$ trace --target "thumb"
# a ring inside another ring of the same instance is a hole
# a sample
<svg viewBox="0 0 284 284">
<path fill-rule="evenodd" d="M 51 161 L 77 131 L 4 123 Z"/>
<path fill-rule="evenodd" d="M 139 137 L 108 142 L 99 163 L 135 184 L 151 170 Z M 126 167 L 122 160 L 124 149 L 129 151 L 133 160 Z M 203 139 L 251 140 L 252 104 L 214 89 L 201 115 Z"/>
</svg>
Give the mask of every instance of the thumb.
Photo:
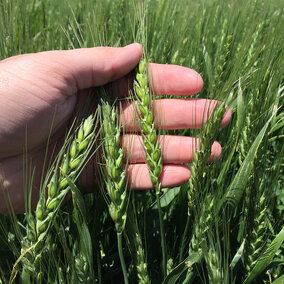
<svg viewBox="0 0 284 284">
<path fill-rule="evenodd" d="M 92 87 L 103 85 L 122 77 L 131 71 L 138 63 L 142 55 L 142 50 L 141 45 L 137 43 L 132 44 L 124 47 L 117 48 L 113 47 L 103 47 L 85 48 L 61 51 L 52 51 L 46 52 L 47 59 L 54 61 L 61 67 L 55 72 L 60 75 L 69 82 L 73 79 L 78 91 Z"/>
</svg>

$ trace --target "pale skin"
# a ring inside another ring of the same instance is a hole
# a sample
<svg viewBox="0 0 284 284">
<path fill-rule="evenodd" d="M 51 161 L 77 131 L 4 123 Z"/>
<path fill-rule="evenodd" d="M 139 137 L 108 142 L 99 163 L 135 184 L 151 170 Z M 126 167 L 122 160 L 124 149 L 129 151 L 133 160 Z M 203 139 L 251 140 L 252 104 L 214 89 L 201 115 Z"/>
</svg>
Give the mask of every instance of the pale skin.
<svg viewBox="0 0 284 284">
<path fill-rule="evenodd" d="M 86 96 L 86 90 L 92 87 L 100 86 L 110 83 L 120 87 L 121 96 L 125 95 L 126 87 L 129 74 L 137 65 L 142 55 L 142 47 L 138 44 L 133 44 L 123 48 L 101 47 L 63 51 L 51 51 L 33 54 L 20 55 L 0 61 L 0 170 L 0 213 L 8 213 L 5 200 L 8 192 L 16 214 L 25 211 L 23 177 L 23 154 L 27 148 L 29 165 L 36 168 L 34 178 L 32 202 L 34 208 L 38 198 L 39 187 L 47 140 L 50 133 L 52 119 L 53 121 L 52 143 L 62 140 L 66 131 L 66 127 L 80 98 Z M 163 99 L 156 102 L 156 116 L 161 118 L 160 125 L 163 129 L 174 129 L 199 128 L 204 120 L 204 113 L 211 113 L 216 103 L 214 101 L 190 99 Z M 193 137 L 169 136 L 161 137 L 164 144 L 163 158 L 164 166 L 160 179 L 163 187 L 169 187 L 185 183 L 190 177 L 190 169 L 182 164 L 191 162 L 194 155 L 194 149 L 199 145 Z M 150 67 L 153 80 L 154 92 L 164 95 L 193 95 L 201 91 L 203 84 L 201 76 L 194 70 L 179 66 L 169 65 L 151 64 Z M 123 139 L 131 142 L 131 151 L 129 145 L 125 152 L 130 154 L 130 163 L 128 171 L 133 189 L 149 189 L 153 188 L 146 165 L 140 137 L 138 133 L 125 135 Z M 134 107 L 125 105 L 123 112 L 125 120 L 125 130 L 131 131 L 137 126 L 133 125 Z M 210 160 L 215 161 L 221 156 L 221 146 L 217 141 L 212 145 Z M 230 121 L 231 113 L 228 109 L 219 127 L 225 127 Z M 83 175 L 86 185 L 91 186 L 91 176 L 86 171 Z"/>
</svg>

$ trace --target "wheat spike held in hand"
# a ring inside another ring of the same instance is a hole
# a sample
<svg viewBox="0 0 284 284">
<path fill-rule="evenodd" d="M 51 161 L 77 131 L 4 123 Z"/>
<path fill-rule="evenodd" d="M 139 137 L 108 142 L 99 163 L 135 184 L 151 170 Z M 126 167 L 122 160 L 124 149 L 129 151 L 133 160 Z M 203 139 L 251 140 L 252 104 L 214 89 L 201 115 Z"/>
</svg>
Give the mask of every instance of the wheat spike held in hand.
<svg viewBox="0 0 284 284">
<path fill-rule="evenodd" d="M 160 192 L 161 186 L 159 182 L 159 178 L 162 170 L 162 158 L 161 154 L 160 145 L 157 139 L 157 135 L 153 113 L 152 101 L 148 84 L 147 75 L 146 64 L 146 60 L 141 60 L 139 64 L 138 71 L 136 74 L 136 79 L 134 82 L 135 93 L 140 113 L 141 132 L 143 140 L 147 163 L 149 167 L 150 178 L 159 194 Z"/>
<path fill-rule="evenodd" d="M 139 110 L 138 112 L 138 116 L 141 126 L 141 133 L 143 141 L 146 158 L 146 161 L 148 165 L 149 174 L 152 182 L 155 188 L 156 194 L 156 200 L 158 207 L 159 218 L 161 235 L 162 257 L 162 267 L 164 278 L 167 273 L 167 256 L 164 224 L 160 202 L 161 184 L 159 180 L 162 170 L 162 160 L 161 149 L 157 133 L 155 122 L 154 112 L 154 107 L 150 89 L 148 85 L 148 76 L 146 60 L 142 59 L 139 64 L 138 68 L 134 82 L 134 91 L 138 106 Z"/>
</svg>

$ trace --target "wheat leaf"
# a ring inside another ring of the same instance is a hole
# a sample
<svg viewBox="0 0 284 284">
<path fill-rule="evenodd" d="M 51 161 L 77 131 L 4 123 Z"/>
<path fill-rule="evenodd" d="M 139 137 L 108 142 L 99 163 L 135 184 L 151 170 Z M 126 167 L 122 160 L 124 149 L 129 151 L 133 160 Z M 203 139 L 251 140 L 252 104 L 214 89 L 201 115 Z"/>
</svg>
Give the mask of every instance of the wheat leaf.
<svg viewBox="0 0 284 284">
<path fill-rule="evenodd" d="M 244 253 L 244 250 L 245 240 L 244 240 L 239 248 L 232 261 L 229 267 L 230 267 L 231 270 L 235 269 L 236 266 L 239 261 L 242 257 Z"/>
<path fill-rule="evenodd" d="M 168 275 L 164 280 L 162 283 L 163 284 L 172 284 L 179 283 L 177 282 L 183 273 L 194 264 L 200 262 L 202 256 L 201 252 L 195 252 L 197 253 L 193 253 L 182 262 L 175 267 Z"/>
<path fill-rule="evenodd" d="M 245 116 L 245 110 L 243 97 L 243 93 L 240 82 L 239 80 L 238 90 L 237 103 L 237 129 L 238 137 L 243 127 Z"/>
<path fill-rule="evenodd" d="M 277 278 L 272 284 L 280 284 L 284 283 L 284 273 L 283 275 Z"/>
<path fill-rule="evenodd" d="M 180 187 L 176 187 L 169 189 L 165 194 L 161 196 L 160 200 L 161 206 L 161 208 L 166 207 L 172 202 L 179 193 L 180 191 Z M 158 209 L 157 203 L 155 201 L 155 206 L 154 204 L 153 209 Z"/>
<path fill-rule="evenodd" d="M 75 195 L 75 199 L 77 204 L 77 206 L 82 216 L 83 220 L 86 220 L 87 216 L 84 200 L 81 193 L 77 187 L 71 179 L 63 172 L 64 177 L 66 178 L 69 186 L 71 190 Z"/>
<path fill-rule="evenodd" d="M 82 249 L 85 255 L 86 256 L 90 267 L 89 268 L 89 272 L 91 273 L 92 279 L 94 275 L 93 264 L 92 241 L 91 237 L 90 232 L 87 225 L 85 219 L 82 224 L 82 228 L 80 238 Z"/>
<path fill-rule="evenodd" d="M 231 209 L 235 209 L 237 206 L 241 198 L 246 185 L 250 175 L 253 168 L 253 162 L 257 157 L 257 152 L 267 130 L 269 124 L 271 120 L 271 117 L 261 130 L 251 146 L 247 155 L 236 175 L 234 179 L 228 188 L 227 191 L 219 204 L 218 211 L 222 205 L 230 205 Z"/>
<path fill-rule="evenodd" d="M 271 130 L 270 129 L 270 133 L 272 133 L 284 127 L 284 122 L 283 117 L 281 122 L 281 120 L 273 126 Z"/>
</svg>

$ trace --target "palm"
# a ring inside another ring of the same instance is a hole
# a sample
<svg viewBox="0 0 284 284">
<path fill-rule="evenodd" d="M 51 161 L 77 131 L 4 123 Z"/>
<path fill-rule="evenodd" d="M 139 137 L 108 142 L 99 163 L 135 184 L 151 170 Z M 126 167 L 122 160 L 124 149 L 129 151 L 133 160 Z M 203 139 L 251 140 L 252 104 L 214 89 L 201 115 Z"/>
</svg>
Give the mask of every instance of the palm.
<svg viewBox="0 0 284 284">
<path fill-rule="evenodd" d="M 54 134 L 60 129 L 72 114 L 76 101 L 76 86 L 73 78 L 65 78 L 55 70 L 59 70 L 59 63 L 53 62 L 46 66 L 41 64 L 42 56 L 31 55 L 27 55 L 1 62 L 1 70 L 10 70 L 3 75 L 3 88 L 6 92 L 1 95 L 1 101 L 6 107 L 1 111 L 0 118 L 0 126 L 2 126 L 0 133 L 0 142 L 1 146 L 0 153 L 1 158 L 22 154 L 24 145 L 30 150 L 44 146 L 50 133 L 51 126 Z M 13 59 L 15 63 L 11 64 Z"/>
</svg>

